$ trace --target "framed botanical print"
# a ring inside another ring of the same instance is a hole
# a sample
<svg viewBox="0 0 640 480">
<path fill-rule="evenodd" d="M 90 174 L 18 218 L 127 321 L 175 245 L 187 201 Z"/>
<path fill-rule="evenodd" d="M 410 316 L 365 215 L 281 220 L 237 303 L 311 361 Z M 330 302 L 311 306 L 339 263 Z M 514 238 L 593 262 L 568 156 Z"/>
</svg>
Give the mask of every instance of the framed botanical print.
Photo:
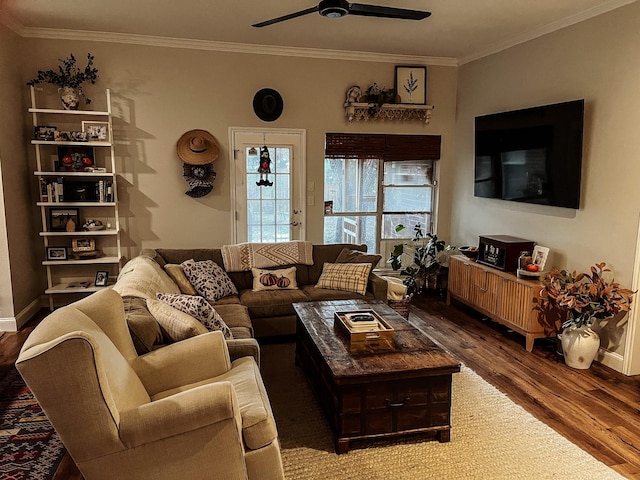
<svg viewBox="0 0 640 480">
<path fill-rule="evenodd" d="M 422 105 L 426 104 L 426 66 L 395 66 L 395 88 L 397 97 L 400 99 L 398 103 L 405 104 L 417 104 Z"/>
</svg>

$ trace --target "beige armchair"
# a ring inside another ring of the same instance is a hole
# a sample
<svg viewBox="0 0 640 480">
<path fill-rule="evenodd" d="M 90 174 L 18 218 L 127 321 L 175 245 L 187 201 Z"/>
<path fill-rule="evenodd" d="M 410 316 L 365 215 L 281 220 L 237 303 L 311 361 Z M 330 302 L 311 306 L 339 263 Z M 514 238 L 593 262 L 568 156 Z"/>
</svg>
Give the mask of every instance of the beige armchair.
<svg viewBox="0 0 640 480">
<path fill-rule="evenodd" d="M 241 358 L 231 363 L 222 333 L 214 332 L 187 339 L 138 357 L 125 322 L 121 297 L 113 290 L 104 290 L 53 312 L 36 327 L 22 348 L 16 366 L 42 407 L 85 479 L 225 479 L 284 479 L 275 422 L 258 367 L 253 357 Z"/>
</svg>

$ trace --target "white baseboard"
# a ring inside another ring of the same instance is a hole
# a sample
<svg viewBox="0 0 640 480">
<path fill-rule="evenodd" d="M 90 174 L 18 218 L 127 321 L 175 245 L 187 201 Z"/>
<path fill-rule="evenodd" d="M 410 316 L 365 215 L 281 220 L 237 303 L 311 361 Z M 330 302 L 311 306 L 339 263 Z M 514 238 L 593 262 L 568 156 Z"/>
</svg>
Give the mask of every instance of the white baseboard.
<svg viewBox="0 0 640 480">
<path fill-rule="evenodd" d="M 0 318 L 0 331 L 12 332 L 16 332 L 32 319 L 33 317 L 43 306 L 42 298 L 38 297 L 14 317 Z"/>
<path fill-rule="evenodd" d="M 624 360 L 623 356 L 618 353 L 611 352 L 607 350 L 600 349 L 596 360 L 605 365 L 623 374 L 624 366 Z"/>
<path fill-rule="evenodd" d="M 33 317 L 43 306 L 41 297 L 39 297 L 34 300 L 26 307 L 20 312 L 16 316 L 16 320 L 18 329 L 22 328 L 27 322 L 33 318 Z"/>
<path fill-rule="evenodd" d="M 4 318 L 0 318 L 0 332 L 16 332 L 18 328 L 17 327 L 16 317 L 6 317 Z"/>
</svg>

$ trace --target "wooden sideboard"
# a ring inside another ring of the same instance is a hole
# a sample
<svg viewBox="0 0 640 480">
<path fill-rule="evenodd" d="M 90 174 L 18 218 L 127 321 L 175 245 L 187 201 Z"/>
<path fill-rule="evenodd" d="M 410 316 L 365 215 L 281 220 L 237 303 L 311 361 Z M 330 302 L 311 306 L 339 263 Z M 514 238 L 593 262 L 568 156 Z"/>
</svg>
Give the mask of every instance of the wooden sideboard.
<svg viewBox="0 0 640 480">
<path fill-rule="evenodd" d="M 526 336 L 526 351 L 532 351 L 535 338 L 542 338 L 546 336 L 542 325 L 538 319 L 541 313 L 535 309 L 542 284 L 537 281 L 521 279 L 512 273 L 504 272 L 480 264 L 462 255 L 451 256 L 449 265 L 447 303 L 450 303 L 452 298 L 461 302 L 486 315 L 492 319 Z"/>
</svg>

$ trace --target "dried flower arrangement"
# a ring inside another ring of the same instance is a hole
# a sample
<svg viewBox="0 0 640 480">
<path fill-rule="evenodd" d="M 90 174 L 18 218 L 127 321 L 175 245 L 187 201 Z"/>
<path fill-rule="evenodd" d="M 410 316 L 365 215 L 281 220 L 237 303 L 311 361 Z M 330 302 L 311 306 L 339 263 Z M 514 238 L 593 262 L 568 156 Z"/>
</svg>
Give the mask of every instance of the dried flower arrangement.
<svg viewBox="0 0 640 480">
<path fill-rule="evenodd" d="M 553 268 L 546 277 L 541 292 L 541 299 L 540 310 L 547 311 L 555 308 L 564 314 L 562 328 L 574 327 L 591 326 L 596 320 L 609 318 L 623 311 L 629 311 L 634 291 L 621 287 L 618 282 L 605 280 L 604 273 L 609 271 L 604 261 L 591 267 L 589 273 L 579 273 Z"/>
<path fill-rule="evenodd" d="M 93 67 L 94 56 L 89 53 L 87 55 L 87 65 L 83 70 L 78 67 L 73 53 L 67 59 L 59 59 L 60 63 L 57 70 L 47 70 L 45 71 L 39 70 L 37 77 L 26 83 L 32 86 L 37 84 L 48 83 L 58 86 L 60 88 L 69 87 L 77 90 L 79 95 L 84 96 L 86 104 L 90 104 L 91 100 L 84 93 L 82 85 L 87 81 L 94 85 L 98 76 L 98 72 L 97 68 Z"/>
</svg>

